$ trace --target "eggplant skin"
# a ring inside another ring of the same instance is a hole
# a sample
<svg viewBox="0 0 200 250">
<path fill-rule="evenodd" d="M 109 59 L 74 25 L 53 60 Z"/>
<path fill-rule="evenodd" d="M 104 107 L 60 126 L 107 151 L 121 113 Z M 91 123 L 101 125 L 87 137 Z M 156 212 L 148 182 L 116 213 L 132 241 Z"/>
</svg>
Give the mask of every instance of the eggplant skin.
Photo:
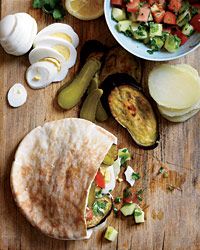
<svg viewBox="0 0 200 250">
<path fill-rule="evenodd" d="M 158 125 L 157 121 L 156 116 L 150 103 L 140 90 L 129 85 L 122 85 L 114 88 L 111 92 L 108 98 L 108 102 L 110 110 L 113 116 L 117 122 L 127 129 L 127 130 L 132 137 L 135 143 L 139 146 L 147 149 L 147 148 L 151 149 L 155 148 L 158 144 Z"/>
<path fill-rule="evenodd" d="M 120 46 L 116 46 L 111 48 L 110 49 L 105 57 L 104 61 L 103 66 L 100 73 L 100 81 L 102 82 L 110 75 L 112 75 L 118 73 L 124 73 L 128 74 L 134 78 L 137 82 L 141 82 L 141 72 L 142 72 L 141 68 L 141 64 L 140 60 L 136 57 L 135 57 Z"/>
</svg>

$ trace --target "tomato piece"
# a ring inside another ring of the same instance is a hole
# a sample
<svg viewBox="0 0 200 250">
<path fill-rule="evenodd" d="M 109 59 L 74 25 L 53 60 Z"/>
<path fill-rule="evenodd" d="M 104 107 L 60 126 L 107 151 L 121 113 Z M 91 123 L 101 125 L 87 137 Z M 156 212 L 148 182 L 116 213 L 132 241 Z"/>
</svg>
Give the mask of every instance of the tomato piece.
<svg viewBox="0 0 200 250">
<path fill-rule="evenodd" d="M 88 220 L 88 221 L 93 219 L 93 213 L 92 209 L 87 207 L 86 210 L 86 220 Z"/>
<path fill-rule="evenodd" d="M 158 0 L 158 5 L 164 9 L 164 8 L 166 5 L 166 0 Z"/>
<path fill-rule="evenodd" d="M 171 33 L 172 31 L 171 27 L 165 27 L 164 29 L 163 27 L 163 32 Z"/>
<path fill-rule="evenodd" d="M 123 3 L 123 0 L 111 0 L 111 5 L 118 6 L 118 7 L 122 7 Z"/>
<path fill-rule="evenodd" d="M 194 28 L 197 32 L 200 32 L 200 14 L 195 15 L 191 20 L 190 23 Z"/>
<path fill-rule="evenodd" d="M 173 32 L 174 35 L 178 35 L 176 36 L 181 39 L 181 45 L 185 44 L 188 40 L 189 38 L 183 34 L 180 30 L 177 29 L 175 32 Z"/>
<path fill-rule="evenodd" d="M 103 174 L 99 171 L 98 171 L 95 178 L 95 182 L 97 186 L 101 188 L 105 188 L 105 180 Z"/>
<path fill-rule="evenodd" d="M 139 10 L 140 0 L 133 0 L 127 4 L 126 5 L 128 13 L 129 12 L 133 12 L 134 13 L 138 11 Z"/>
<path fill-rule="evenodd" d="M 157 0 L 148 0 L 148 3 L 151 5 L 155 4 L 156 2 L 157 4 Z"/>
<path fill-rule="evenodd" d="M 145 7 L 141 7 L 139 11 L 139 14 L 137 18 L 137 21 L 142 22 L 147 22 L 149 17 L 150 12 L 150 8 Z"/>
<path fill-rule="evenodd" d="M 171 25 L 176 24 L 176 15 L 174 13 L 167 11 L 164 16 L 164 18 L 163 22 L 167 24 L 173 24 Z"/>
<path fill-rule="evenodd" d="M 172 11 L 177 13 L 180 9 L 182 6 L 182 0 L 170 0 L 168 7 L 168 9 Z"/>
<path fill-rule="evenodd" d="M 163 20 L 165 15 L 165 11 L 163 10 L 164 11 L 153 12 L 152 14 L 155 22 L 157 23 L 161 23 Z"/>
</svg>

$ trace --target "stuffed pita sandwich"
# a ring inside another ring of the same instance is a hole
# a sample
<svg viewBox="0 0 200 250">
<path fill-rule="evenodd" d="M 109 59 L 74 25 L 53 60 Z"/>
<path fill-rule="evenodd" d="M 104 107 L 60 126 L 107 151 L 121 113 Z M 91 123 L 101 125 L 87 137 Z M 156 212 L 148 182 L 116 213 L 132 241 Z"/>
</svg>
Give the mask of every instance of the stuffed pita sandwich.
<svg viewBox="0 0 200 250">
<path fill-rule="evenodd" d="M 112 200 L 109 194 L 110 189 L 114 188 L 113 181 L 115 178 L 111 171 L 109 177 L 111 182 L 105 183 L 106 172 L 113 161 L 113 157 L 117 140 L 115 136 L 104 129 L 88 121 L 76 118 L 70 118 L 57 121 L 50 122 L 34 129 L 24 138 L 18 147 L 12 167 L 11 174 L 11 187 L 14 198 L 19 208 L 31 224 L 47 235 L 54 238 L 66 240 L 75 240 L 86 239 L 90 237 L 93 229 L 104 221 L 111 211 L 112 205 Z"/>
</svg>

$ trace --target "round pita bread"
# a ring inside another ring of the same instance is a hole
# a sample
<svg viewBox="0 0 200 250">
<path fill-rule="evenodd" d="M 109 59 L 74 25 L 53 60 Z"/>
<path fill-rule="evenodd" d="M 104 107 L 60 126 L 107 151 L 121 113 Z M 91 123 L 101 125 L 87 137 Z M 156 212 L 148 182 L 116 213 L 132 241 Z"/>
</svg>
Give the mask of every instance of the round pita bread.
<svg viewBox="0 0 200 250">
<path fill-rule="evenodd" d="M 85 217 L 85 213 L 87 202 L 87 198 L 90 186 L 105 156 L 113 143 L 117 142 L 116 137 L 104 129 L 88 121 L 76 118 L 72 118 L 46 123 L 43 127 L 38 127 L 31 131 L 21 142 L 16 153 L 11 172 L 11 186 L 14 198 L 17 204 L 23 213 L 30 222 L 44 233 L 51 237 L 72 240 L 83 239 L 87 237 L 87 230 Z"/>
</svg>

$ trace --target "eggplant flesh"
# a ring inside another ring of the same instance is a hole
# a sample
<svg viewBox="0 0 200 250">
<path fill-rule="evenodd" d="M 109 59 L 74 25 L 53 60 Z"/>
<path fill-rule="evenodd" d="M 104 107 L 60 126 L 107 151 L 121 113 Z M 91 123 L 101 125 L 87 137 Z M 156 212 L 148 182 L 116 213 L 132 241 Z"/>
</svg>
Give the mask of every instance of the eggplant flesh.
<svg viewBox="0 0 200 250">
<path fill-rule="evenodd" d="M 97 202 L 103 203 L 105 204 L 105 208 L 100 212 L 96 213 L 96 215 L 93 211 L 93 215 L 92 219 L 86 221 L 87 225 L 87 229 L 95 227 L 100 224 L 110 215 L 112 208 L 112 199 L 107 195 L 106 195 L 101 198 L 95 199 L 93 204 L 93 208 L 96 201 Z"/>
<path fill-rule="evenodd" d="M 137 145 L 146 148 L 155 148 L 158 143 L 158 127 L 157 120 L 152 107 L 150 103 L 147 99 L 139 89 L 129 85 L 122 85 L 114 88 L 111 92 L 108 98 L 108 102 L 110 110 L 113 116 L 117 122 L 127 129 L 129 133 Z"/>
</svg>

